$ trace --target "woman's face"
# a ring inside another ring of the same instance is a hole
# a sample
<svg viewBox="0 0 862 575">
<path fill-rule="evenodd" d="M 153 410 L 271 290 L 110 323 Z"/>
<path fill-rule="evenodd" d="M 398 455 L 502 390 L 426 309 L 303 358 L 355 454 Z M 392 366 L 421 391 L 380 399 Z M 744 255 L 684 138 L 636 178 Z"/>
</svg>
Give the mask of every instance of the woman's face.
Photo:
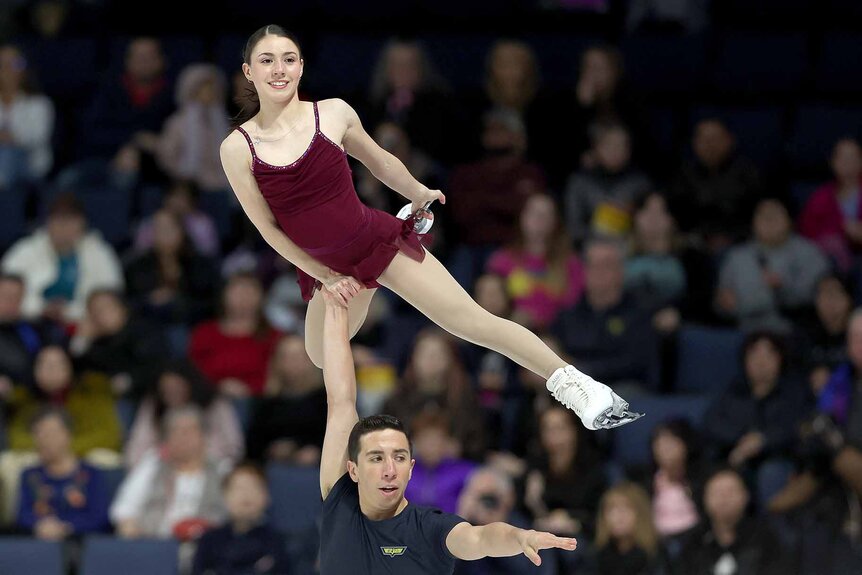
<svg viewBox="0 0 862 575">
<path fill-rule="evenodd" d="M 225 289 L 224 298 L 224 306 L 228 315 L 258 313 L 261 309 L 263 298 L 263 292 L 260 283 L 250 278 L 241 277 L 232 279 Z"/>
<path fill-rule="evenodd" d="M 508 312 L 509 302 L 504 279 L 498 275 L 487 274 L 480 277 L 476 282 L 474 289 L 475 301 L 482 307 L 489 312 L 497 316 L 505 316 Z"/>
<path fill-rule="evenodd" d="M 522 211 L 520 221 L 521 229 L 525 239 L 546 240 L 550 237 L 556 227 L 557 215 L 556 207 L 551 197 L 544 195 L 533 195 L 527 201 Z"/>
<path fill-rule="evenodd" d="M 174 408 L 181 407 L 189 403 L 191 399 L 191 394 L 190 385 L 183 377 L 178 374 L 166 372 L 159 378 L 158 387 L 159 396 L 164 404 L 169 408 Z"/>
<path fill-rule="evenodd" d="M 252 81 L 260 99 L 278 103 L 290 101 L 297 94 L 298 86 L 303 70 L 303 62 L 300 58 L 300 50 L 291 39 L 270 34 L 262 38 L 253 48 L 250 55 L 250 63 L 243 63 L 243 71 L 247 79 Z"/>
<path fill-rule="evenodd" d="M 549 453 L 557 453 L 565 451 L 574 450 L 577 440 L 577 435 L 578 431 L 574 425 L 572 419 L 565 410 L 553 408 L 543 414 L 540 423 L 540 437 L 543 448 Z"/>
<path fill-rule="evenodd" d="M 193 99 L 206 107 L 217 103 L 217 93 L 216 84 L 213 79 L 207 79 L 200 84 L 195 91 Z"/>
<path fill-rule="evenodd" d="M 857 142 L 847 139 L 838 142 L 835 146 L 831 161 L 831 165 L 833 172 L 838 179 L 843 180 L 858 180 L 862 175 L 862 149 Z"/>
<path fill-rule="evenodd" d="M 70 358 L 61 348 L 52 346 L 44 348 L 37 355 L 34 368 L 35 384 L 44 392 L 48 394 L 58 393 L 71 385 L 73 374 L 72 364 Z"/>
<path fill-rule="evenodd" d="M 666 469 L 670 468 L 675 469 L 685 464 L 687 457 L 687 448 L 684 441 L 669 431 L 660 431 L 656 436 L 652 445 L 653 455 L 659 469 Z"/>
<path fill-rule="evenodd" d="M 816 310 L 821 322 L 828 324 L 840 324 L 846 321 L 852 309 L 852 300 L 842 284 L 837 278 L 827 278 L 819 283 L 817 289 L 815 299 Z"/>
<path fill-rule="evenodd" d="M 446 341 L 441 336 L 431 335 L 422 338 L 417 344 L 413 354 L 413 367 L 416 378 L 420 381 L 439 378 L 447 372 L 452 362 L 451 352 Z"/>
<path fill-rule="evenodd" d="M 768 339 L 760 339 L 750 346 L 745 355 L 745 362 L 746 374 L 748 378 L 752 383 L 766 384 L 774 384 L 777 380 L 779 376 L 781 367 L 781 356 L 779 352 Z"/>
<path fill-rule="evenodd" d="M 505 88 L 524 88 L 529 81 L 531 72 L 532 60 L 530 52 L 524 46 L 514 43 L 504 43 L 497 46 L 491 56 L 490 73 L 493 81 L 498 85 Z"/>
<path fill-rule="evenodd" d="M 600 49 L 589 49 L 582 59 L 581 80 L 590 82 L 598 95 L 609 95 L 615 90 L 617 81 L 617 72 L 613 63 L 608 53 Z"/>
<path fill-rule="evenodd" d="M 608 498 L 604 508 L 604 517 L 610 532 L 611 537 L 615 539 L 620 539 L 629 538 L 634 535 L 637 521 L 637 514 L 635 509 L 627 497 L 619 493 L 615 493 Z"/>
<path fill-rule="evenodd" d="M 153 242 L 154 250 L 159 253 L 170 254 L 175 254 L 180 251 L 183 241 L 183 236 L 184 232 L 176 215 L 165 210 L 159 210 L 153 217 Z"/>
<path fill-rule="evenodd" d="M 127 318 L 127 313 L 125 308 L 121 302 L 112 294 L 101 294 L 91 299 L 88 309 L 90 316 L 100 333 L 107 334 L 114 334 L 118 332 L 125 326 Z"/>
<path fill-rule="evenodd" d="M 398 43 L 391 46 L 386 56 L 386 75 L 390 89 L 394 91 L 402 90 L 415 91 L 419 88 L 421 77 L 421 57 L 418 49 L 415 45 Z"/>
</svg>

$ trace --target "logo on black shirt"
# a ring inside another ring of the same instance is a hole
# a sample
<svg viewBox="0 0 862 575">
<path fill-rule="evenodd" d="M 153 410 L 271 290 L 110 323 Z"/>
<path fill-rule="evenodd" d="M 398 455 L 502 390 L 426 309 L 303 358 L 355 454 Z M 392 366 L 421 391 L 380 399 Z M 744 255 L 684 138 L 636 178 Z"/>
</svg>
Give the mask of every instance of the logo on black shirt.
<svg viewBox="0 0 862 575">
<path fill-rule="evenodd" d="M 389 557 L 401 556 L 406 552 L 407 548 L 406 546 L 402 547 L 380 547 L 383 554 Z"/>
</svg>

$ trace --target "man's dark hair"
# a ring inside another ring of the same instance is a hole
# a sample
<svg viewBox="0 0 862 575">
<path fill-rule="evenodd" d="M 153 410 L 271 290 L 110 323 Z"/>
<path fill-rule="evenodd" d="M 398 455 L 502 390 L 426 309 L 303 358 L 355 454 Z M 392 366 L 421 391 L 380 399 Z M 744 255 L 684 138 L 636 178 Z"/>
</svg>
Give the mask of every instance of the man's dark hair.
<svg viewBox="0 0 862 575">
<path fill-rule="evenodd" d="M 359 419 L 353 428 L 349 437 L 348 444 L 348 457 L 350 461 L 357 462 L 360 451 L 360 441 L 363 436 L 373 432 L 387 429 L 391 429 L 402 432 L 407 436 L 406 429 L 400 420 L 394 416 L 386 415 L 374 415 Z M 412 455 L 413 449 L 408 436 L 408 442 L 410 454 Z"/>
</svg>

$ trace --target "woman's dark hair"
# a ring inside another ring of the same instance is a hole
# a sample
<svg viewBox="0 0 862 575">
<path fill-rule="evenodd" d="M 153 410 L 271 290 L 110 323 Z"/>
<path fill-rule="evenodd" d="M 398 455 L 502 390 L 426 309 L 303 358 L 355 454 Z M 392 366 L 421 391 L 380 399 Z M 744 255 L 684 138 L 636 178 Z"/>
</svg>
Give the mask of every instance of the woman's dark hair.
<svg viewBox="0 0 862 575">
<path fill-rule="evenodd" d="M 152 384 L 151 395 L 155 402 L 155 421 L 159 425 L 168 409 L 160 395 L 159 385 L 162 377 L 167 374 L 177 375 L 189 385 L 189 396 L 190 402 L 204 410 L 215 400 L 215 391 L 213 387 L 201 371 L 196 368 L 191 362 L 185 359 L 176 359 L 164 363 L 158 372 Z"/>
<path fill-rule="evenodd" d="M 548 414 L 555 411 L 562 413 L 576 434 L 575 441 L 575 452 L 569 472 L 588 469 L 600 463 L 598 448 L 594 440 L 594 435 L 587 433 L 581 425 L 579 420 L 574 412 L 560 405 L 553 404 L 546 408 L 538 415 L 536 433 L 532 450 L 536 460 L 546 463 L 548 454 L 542 444 L 541 435 L 541 423 Z"/>
<path fill-rule="evenodd" d="M 745 365 L 745 360 L 750 350 L 758 343 L 762 340 L 768 341 L 778 354 L 780 359 L 780 373 L 783 373 L 787 364 L 787 345 L 784 339 L 773 331 L 759 330 L 748 334 L 745 339 L 742 348 L 742 356 L 743 370 Z"/>
<path fill-rule="evenodd" d="M 699 460 L 699 456 L 701 449 L 700 437 L 698 432 L 687 419 L 681 418 L 672 418 L 663 421 L 654 427 L 651 433 L 650 444 L 652 446 L 660 434 L 667 433 L 683 442 L 686 449 L 686 475 L 689 479 L 693 478 L 697 470 L 694 469 Z M 653 467 L 657 467 L 654 457 L 651 450 L 651 458 L 653 462 Z"/>
<path fill-rule="evenodd" d="M 271 24 L 262 27 L 255 31 L 248 39 L 242 53 L 243 60 L 245 64 L 251 65 L 252 51 L 259 41 L 268 35 L 272 35 L 289 39 L 298 47 L 300 60 L 302 57 L 302 50 L 296 35 L 280 26 Z M 235 102 L 241 110 L 233 120 L 234 127 L 239 126 L 253 117 L 260 111 L 260 104 L 258 95 L 252 84 L 248 85 L 244 94 L 235 98 Z"/>
<path fill-rule="evenodd" d="M 188 234 L 183 218 L 178 214 L 169 209 L 162 207 L 152 215 L 154 219 L 157 214 L 162 214 L 171 219 L 178 228 L 180 233 L 180 244 L 177 251 L 177 255 L 180 260 L 187 259 L 195 254 L 195 249 L 191 239 Z M 151 249 L 155 254 L 155 245 Z M 160 266 L 159 271 L 162 271 Z"/>
</svg>

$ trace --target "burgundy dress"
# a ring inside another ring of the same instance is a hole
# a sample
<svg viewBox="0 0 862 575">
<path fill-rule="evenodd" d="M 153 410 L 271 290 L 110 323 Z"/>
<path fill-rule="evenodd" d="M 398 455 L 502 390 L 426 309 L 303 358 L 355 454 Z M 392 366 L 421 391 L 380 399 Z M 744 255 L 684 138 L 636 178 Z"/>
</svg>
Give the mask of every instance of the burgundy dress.
<svg viewBox="0 0 862 575">
<path fill-rule="evenodd" d="M 258 159 L 251 138 L 245 130 L 237 128 L 247 139 L 253 156 L 252 171 L 261 192 L 282 230 L 288 238 L 309 255 L 337 273 L 354 277 L 368 288 L 379 287 L 378 279 L 399 250 L 415 260 L 422 261 L 425 255 L 420 235 L 413 231 L 413 219 L 401 220 L 387 213 L 365 206 L 356 194 L 346 153 L 320 131 L 317 103 L 314 101 L 315 132 L 309 147 L 299 159 L 287 166 L 275 166 Z M 298 279 L 304 301 L 309 301 L 320 283 L 297 267 Z"/>
</svg>

